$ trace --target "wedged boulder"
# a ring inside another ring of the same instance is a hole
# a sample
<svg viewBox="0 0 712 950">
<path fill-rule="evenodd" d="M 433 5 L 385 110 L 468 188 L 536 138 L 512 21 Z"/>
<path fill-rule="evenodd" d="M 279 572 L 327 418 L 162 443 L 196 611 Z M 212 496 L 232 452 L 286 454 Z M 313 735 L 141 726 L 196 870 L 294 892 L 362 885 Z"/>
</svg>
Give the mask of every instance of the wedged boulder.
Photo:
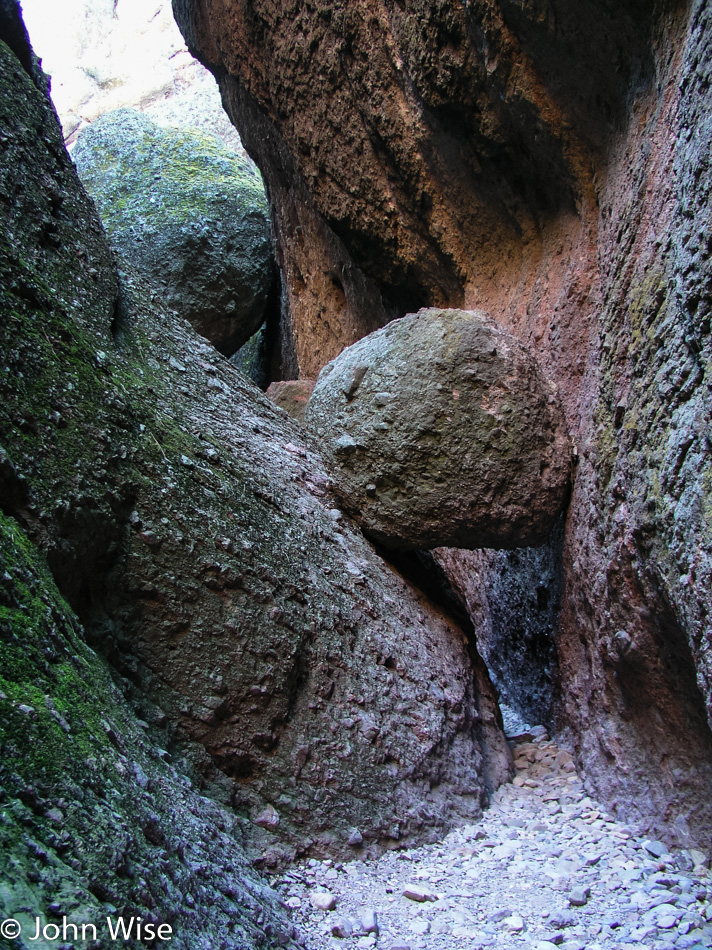
<svg viewBox="0 0 712 950">
<path fill-rule="evenodd" d="M 557 394 L 525 347 L 480 311 L 427 309 L 393 322 L 350 347 L 322 370 L 307 409 L 307 422 L 317 436 L 334 474 L 334 488 L 346 510 L 355 516 L 366 533 L 384 546 L 404 550 L 437 546 L 511 548 L 543 542 L 566 501 L 571 467 L 571 444 Z"/>
<path fill-rule="evenodd" d="M 171 754 L 179 771 L 198 776 L 210 794 L 241 817 L 258 862 L 273 865 L 299 852 L 363 855 L 399 842 L 428 840 L 456 821 L 477 818 L 490 790 L 510 775 L 510 755 L 498 719 L 495 693 L 480 658 L 457 627 L 387 564 L 337 508 L 317 444 L 181 319 L 155 300 L 130 268 L 117 274 L 104 233 L 65 150 L 55 115 L 14 56 L 0 42 L 0 193 L 9 198 L 0 202 L 0 311 L 7 316 L 0 339 L 0 482 L 8 488 L 0 503 L 44 552 L 58 588 L 81 620 L 92 645 L 109 659 L 140 718 Z M 22 705 L 33 705 L 39 686 L 11 664 L 3 673 Z M 75 702 L 84 710 L 84 698 L 67 696 L 68 722 Z M 88 697 L 91 714 L 102 697 Z"/>
<path fill-rule="evenodd" d="M 260 175 L 249 160 L 232 152 L 208 134 L 161 128 L 145 116 L 126 108 L 104 115 L 80 134 L 72 155 L 84 185 L 94 199 L 112 246 L 146 278 L 166 303 L 227 356 L 242 346 L 263 323 L 274 272 L 268 208 Z"/>
<path fill-rule="evenodd" d="M 569 730 L 592 791 L 625 821 L 655 818 L 655 835 L 669 842 L 673 818 L 709 848 L 712 819 L 712 572 L 710 420 L 712 416 L 712 258 L 708 252 L 712 202 L 708 168 L 712 130 L 712 9 L 706 0 L 681 5 L 558 0 L 552 3 L 430 2 L 304 4 L 275 0 L 255 11 L 249 0 L 173 0 L 174 12 L 189 45 L 218 78 L 224 103 L 268 184 L 289 319 L 281 321 L 283 346 L 292 347 L 300 375 L 311 377 L 342 349 L 394 316 L 428 305 L 481 306 L 531 348 L 559 390 L 577 449 L 577 467 L 562 551 L 562 608 L 555 636 L 559 665 L 559 725 Z"/>
</svg>

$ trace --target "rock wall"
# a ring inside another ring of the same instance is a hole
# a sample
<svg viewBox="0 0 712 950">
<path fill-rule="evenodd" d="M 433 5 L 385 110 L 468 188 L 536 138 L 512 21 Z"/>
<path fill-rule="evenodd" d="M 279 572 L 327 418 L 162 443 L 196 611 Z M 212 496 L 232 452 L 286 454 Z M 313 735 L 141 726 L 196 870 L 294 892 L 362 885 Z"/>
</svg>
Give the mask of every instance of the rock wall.
<svg viewBox="0 0 712 950">
<path fill-rule="evenodd" d="M 0 648 L 2 659 L 0 675 L 0 800 L 4 812 L 0 834 L 1 914 L 20 923 L 25 936 L 11 943 L 16 948 L 32 948 L 37 918 L 50 923 L 65 916 L 77 926 L 94 925 L 104 947 L 109 942 L 105 916 L 139 916 L 154 928 L 168 926 L 171 946 L 187 950 L 295 947 L 293 929 L 276 897 L 246 861 L 242 823 L 228 810 L 202 796 L 186 776 L 174 768 L 158 737 L 137 716 L 113 681 L 107 665 L 86 644 L 80 622 L 61 597 L 42 559 L 14 520 L 0 513 Z M 132 949 L 146 945 L 132 939 L 124 944 Z"/>
<path fill-rule="evenodd" d="M 456 820 L 478 817 L 490 791 L 511 773 L 511 760 L 486 668 L 459 628 L 386 563 L 336 508 L 317 447 L 308 434 L 150 293 L 128 268 L 118 270 L 95 211 L 64 148 L 56 116 L 38 84 L 25 36 L 15 45 L 27 66 L 0 41 L 0 308 L 3 324 L 0 378 L 0 505 L 45 556 L 59 590 L 81 621 L 92 646 L 104 657 L 154 742 L 168 748 L 179 772 L 188 774 L 226 810 L 231 829 L 238 816 L 254 862 L 272 866 L 298 853 L 365 854 L 399 842 L 427 840 Z M 2 675 L 13 684 L 12 701 L 34 707 L 41 689 L 8 665 Z M 40 684 L 54 659 L 39 652 Z M 77 714 L 69 697 L 64 715 L 71 726 Z M 18 757 L 33 734 L 19 734 Z M 14 800 L 17 785 L 9 784 L 5 793 Z M 171 797 L 171 776 L 161 788 Z"/>
<path fill-rule="evenodd" d="M 217 0 L 173 0 L 176 17 L 190 46 L 218 78 L 228 110 L 264 175 L 271 203 L 285 288 L 283 367 L 310 378 L 339 350 L 392 317 L 432 304 L 486 309 L 533 350 L 562 395 L 579 460 L 565 531 L 561 617 L 555 637 L 561 677 L 558 722 L 597 793 L 618 807 L 621 816 L 652 815 L 654 823 L 709 838 L 712 771 L 712 647 L 710 643 L 710 298 L 708 157 L 710 144 L 710 6 L 707 0 L 609 3 L 602 0 L 475 0 L 462 4 L 413 0 L 380 3 Z"/>
</svg>

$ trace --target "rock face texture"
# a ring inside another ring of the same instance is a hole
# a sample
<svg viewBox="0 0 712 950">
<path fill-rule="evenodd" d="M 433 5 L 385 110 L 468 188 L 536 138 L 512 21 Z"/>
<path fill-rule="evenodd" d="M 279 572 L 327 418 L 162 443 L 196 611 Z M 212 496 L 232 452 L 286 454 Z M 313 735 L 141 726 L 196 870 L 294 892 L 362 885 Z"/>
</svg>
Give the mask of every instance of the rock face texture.
<svg viewBox="0 0 712 950">
<path fill-rule="evenodd" d="M 266 391 L 266 396 L 286 412 L 289 416 L 301 422 L 305 421 L 307 405 L 314 389 L 315 381 L 311 380 L 297 380 L 295 381 L 279 381 L 271 383 Z"/>
<path fill-rule="evenodd" d="M 183 321 L 158 303 L 130 267 L 118 272 L 92 202 L 81 187 L 50 104 L 12 51 L 0 42 L 0 310 L 3 322 L 0 369 L 0 502 L 13 539 L 23 532 L 44 555 L 56 583 L 144 725 L 110 704 L 104 737 L 119 750 L 116 787 L 122 796 L 136 760 L 153 786 L 126 817 L 126 851 L 149 807 L 158 817 L 141 832 L 157 850 L 139 849 L 136 877 L 115 887 L 136 908 L 168 910 L 175 888 L 185 883 L 192 900 L 213 902 L 213 871 L 203 872 L 201 852 L 177 852 L 187 867 L 171 883 L 169 851 L 183 826 L 170 820 L 172 785 L 185 772 L 214 798 L 201 807 L 194 790 L 176 791 L 176 810 L 199 809 L 189 841 L 206 835 L 213 860 L 226 854 L 225 903 L 216 897 L 209 947 L 273 946 L 279 942 L 279 918 L 267 897 L 250 897 L 251 879 L 240 885 L 239 849 L 212 834 L 242 831 L 253 862 L 273 866 L 297 853 L 365 855 L 398 842 L 427 840 L 457 819 L 479 816 L 488 791 L 511 774 L 511 758 L 486 668 L 459 628 L 387 564 L 336 507 L 316 444 Z M 30 667 L 3 664 L 2 703 L 13 722 L 31 706 L 43 725 L 54 704 L 71 729 L 96 731 L 95 692 L 83 692 L 81 656 L 92 656 L 75 633 L 77 663 L 64 657 L 71 611 L 38 630 Z M 17 763 L 28 740 L 27 769 L 2 778 L 10 806 L 25 814 L 14 801 L 36 760 L 31 732 L 14 732 Z M 159 745 L 171 753 L 179 777 L 143 764 Z M 21 576 L 7 609 L 37 606 Z M 233 900 L 246 908 L 233 937 L 220 914 L 230 915 Z M 152 880 L 168 897 L 155 896 L 140 872 L 148 855 L 155 859 Z M 78 698 L 61 690 L 65 667 L 77 683 Z M 77 822 L 92 821 L 92 807 L 76 806 Z M 90 736 L 76 748 L 85 759 L 96 746 Z M 191 874 L 209 883 L 193 897 Z M 48 837 L 54 862 L 64 839 Z M 147 733 L 145 757 L 133 737 Z M 39 784 L 39 809 L 50 797 Z M 82 800 L 73 785 L 64 798 Z"/>
<path fill-rule="evenodd" d="M 223 110 L 215 80 L 189 53 L 173 18 L 170 0 L 157 0 L 148 4 L 141 0 L 66 0 L 61 4 L 48 4 L 42 0 L 23 0 L 23 14 L 44 69 L 51 76 L 53 100 L 63 126 L 66 143 L 72 144 L 80 130 L 103 114 L 123 108 L 132 108 L 145 113 L 161 126 L 197 130 L 214 135 L 233 151 L 244 153 L 238 134 Z"/>
<path fill-rule="evenodd" d="M 245 860 L 241 823 L 224 808 L 200 795 L 193 784 L 163 759 L 170 758 L 147 731 L 113 681 L 107 666 L 85 643 L 81 624 L 58 592 L 47 569 L 16 521 L 0 513 L 0 638 L 3 646 L 0 679 L 0 788 L 4 818 L 0 834 L 1 914 L 22 924 L 25 938 L 12 942 L 13 947 L 32 948 L 37 916 L 51 923 L 51 906 L 76 925 L 93 924 L 107 946 L 106 906 L 171 928 L 171 944 L 184 950 L 196 949 L 294 946 L 292 929 L 275 897 Z"/>
<path fill-rule="evenodd" d="M 250 161 L 225 149 L 216 139 L 194 132 L 163 129 L 133 110 L 121 110 L 103 116 L 80 134 L 72 156 L 84 185 L 94 200 L 113 247 L 141 274 L 174 310 L 226 355 L 232 354 L 252 336 L 264 320 L 274 276 L 272 246 L 266 199 L 259 175 Z"/>
<path fill-rule="evenodd" d="M 334 487 L 345 509 L 354 515 L 366 533 L 385 546 L 400 550 L 440 546 L 507 548 L 544 541 L 567 500 L 571 462 L 571 447 L 562 411 L 553 386 L 546 381 L 529 351 L 482 312 L 430 309 L 396 320 L 350 347 L 322 370 L 307 408 L 306 422 L 316 433 L 334 475 Z"/>
<path fill-rule="evenodd" d="M 291 323 L 283 328 L 284 351 L 301 374 L 313 376 L 325 360 L 387 318 L 430 305 L 482 308 L 531 349 L 560 392 L 579 459 L 565 530 L 561 614 L 555 638 L 561 681 L 558 722 L 592 788 L 624 817 L 641 813 L 709 839 L 712 777 L 712 583 L 710 385 L 712 270 L 709 254 L 712 25 L 708 0 L 674 3 L 475 0 L 466 4 L 407 2 L 249 3 L 238 0 L 174 0 L 174 11 L 190 46 L 217 76 L 229 111 L 264 174 L 272 205 Z"/>
</svg>

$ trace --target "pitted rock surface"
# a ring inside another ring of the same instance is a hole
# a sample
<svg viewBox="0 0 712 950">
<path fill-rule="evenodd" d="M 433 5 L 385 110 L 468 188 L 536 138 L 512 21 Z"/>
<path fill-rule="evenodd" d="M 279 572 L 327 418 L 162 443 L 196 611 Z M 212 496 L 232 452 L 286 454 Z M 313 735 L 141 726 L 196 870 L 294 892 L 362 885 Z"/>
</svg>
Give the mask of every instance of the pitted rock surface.
<svg viewBox="0 0 712 950">
<path fill-rule="evenodd" d="M 80 134 L 72 154 L 83 183 L 95 201 L 112 246 L 129 261 L 175 311 L 226 355 L 231 355 L 253 335 L 263 321 L 273 278 L 273 258 L 267 202 L 259 173 L 247 158 L 233 153 L 208 134 L 184 130 L 163 129 L 138 112 L 124 109 L 104 115 Z"/>
<path fill-rule="evenodd" d="M 289 416 L 304 423 L 307 406 L 315 386 L 315 381 L 301 379 L 290 381 L 279 381 L 271 383 L 266 391 L 267 397 L 286 412 Z"/>
<path fill-rule="evenodd" d="M 441 546 L 508 548 L 543 542 L 566 501 L 571 465 L 571 448 L 564 417 L 555 391 L 524 346 L 480 311 L 427 309 L 400 319 L 354 344 L 323 369 L 307 408 L 307 423 L 317 435 L 333 471 L 334 487 L 346 510 L 355 516 L 366 533 L 386 546 L 405 550 Z"/>
<path fill-rule="evenodd" d="M 461 630 L 385 562 L 337 507 L 317 444 L 184 321 L 163 306 L 127 265 L 118 273 L 105 234 L 65 149 L 52 106 L 7 47 L 0 42 L 0 195 L 0 311 L 4 315 L 0 367 L 0 469 L 3 511 L 21 522 L 33 543 L 42 547 L 59 590 L 79 616 L 89 637 L 130 691 L 143 721 L 162 731 L 176 761 L 241 818 L 258 864 L 276 865 L 301 853 L 367 854 L 396 841 L 431 841 L 454 823 L 478 817 L 488 793 L 510 774 L 511 765 L 488 672 Z M 31 706 L 37 687 L 29 685 L 20 703 Z"/>
</svg>

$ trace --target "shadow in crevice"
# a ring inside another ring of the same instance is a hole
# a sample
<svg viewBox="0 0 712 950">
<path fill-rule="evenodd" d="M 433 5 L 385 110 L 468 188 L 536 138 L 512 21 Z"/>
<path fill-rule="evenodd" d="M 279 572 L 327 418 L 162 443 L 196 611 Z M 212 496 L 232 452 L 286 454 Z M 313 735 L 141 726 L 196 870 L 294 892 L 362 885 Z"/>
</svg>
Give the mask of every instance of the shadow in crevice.
<svg viewBox="0 0 712 950">
<path fill-rule="evenodd" d="M 555 639 L 560 614 L 562 582 L 563 526 L 562 518 L 544 545 L 507 551 L 442 549 L 416 552 L 381 552 L 397 569 L 451 616 L 466 634 L 473 652 L 483 659 L 501 700 L 525 721 L 551 726 L 558 693 L 558 668 Z"/>
</svg>

